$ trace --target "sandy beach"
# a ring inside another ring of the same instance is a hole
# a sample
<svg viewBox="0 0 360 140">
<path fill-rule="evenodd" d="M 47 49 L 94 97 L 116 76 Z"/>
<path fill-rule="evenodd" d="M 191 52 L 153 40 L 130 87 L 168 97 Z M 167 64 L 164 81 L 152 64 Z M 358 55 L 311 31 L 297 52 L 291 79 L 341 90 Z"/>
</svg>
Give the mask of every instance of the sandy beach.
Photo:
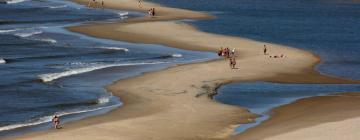
<svg viewBox="0 0 360 140">
<path fill-rule="evenodd" d="M 355 140 L 360 137 L 358 132 L 359 126 L 353 124 L 358 124 L 360 120 L 359 117 L 360 113 L 359 102 L 359 93 L 345 93 L 333 95 L 323 96 L 302 99 L 291 104 L 282 106 L 277 108 L 272 111 L 273 113 L 272 118 L 264 122 L 260 125 L 254 128 L 252 128 L 234 138 L 235 139 L 257 140 L 261 139 L 272 140 L 286 140 L 290 139 L 299 140 L 305 139 L 310 140 L 327 140 L 331 139 L 338 140 Z"/>
<path fill-rule="evenodd" d="M 233 137 L 233 128 L 240 124 L 252 122 L 257 116 L 244 108 L 222 104 L 211 99 L 212 95 L 216 94 L 216 89 L 221 85 L 233 82 L 246 81 L 260 81 L 302 83 L 360 83 L 355 81 L 322 75 L 314 70 L 314 66 L 319 63 L 320 58 L 310 52 L 285 46 L 235 37 L 208 33 L 200 31 L 190 25 L 174 20 L 185 19 L 208 19 L 214 17 L 209 14 L 174 8 L 163 7 L 157 4 L 144 2 L 143 8 L 138 8 L 137 0 L 107 0 L 105 4 L 107 8 L 130 10 L 144 12 L 151 7 L 155 7 L 158 14 L 154 17 L 144 17 L 111 23 L 93 23 L 67 28 L 71 31 L 96 37 L 136 43 L 153 44 L 160 44 L 181 49 L 216 52 L 221 47 L 236 48 L 237 69 L 229 69 L 228 60 L 221 58 L 207 62 L 179 65 L 159 71 L 146 73 L 142 75 L 118 81 L 106 88 L 121 99 L 123 106 L 104 115 L 89 118 L 64 125 L 64 129 L 33 133 L 9 139 L 59 140 L 66 139 L 78 140 L 82 139 L 93 140 L 97 139 L 106 140 L 122 139 L 127 140 L 142 140 L 146 139 L 167 140 L 235 139 L 262 139 L 266 138 L 275 139 L 287 139 L 293 136 L 309 136 L 304 134 L 311 129 L 328 128 L 334 124 L 325 122 L 337 121 L 347 126 L 353 122 L 358 122 L 359 119 L 344 120 L 360 115 L 341 109 L 349 104 L 352 110 L 356 110 L 356 103 L 358 99 L 341 96 L 316 97 L 302 100 L 275 110 L 274 117 L 260 126 L 250 130 L 239 136 Z M 329 118 L 319 117 L 314 120 L 298 125 L 300 120 L 314 119 L 308 116 L 319 109 L 317 116 L 328 114 Z M 285 58 L 270 58 L 262 53 L 264 43 L 268 46 L 270 55 L 277 55 L 284 54 Z M 284 119 L 293 118 L 294 112 L 304 114 L 298 115 L 299 119 L 283 122 Z M 310 102 L 319 107 L 307 110 Z M 348 115 L 337 116 L 332 113 L 338 111 Z M 75 0 L 81 4 L 87 4 L 87 0 Z M 295 125 L 292 130 L 285 127 Z M 324 108 L 330 108 L 334 110 L 325 111 Z M 275 132 L 274 127 L 282 127 Z M 349 94 L 350 96 L 359 96 L 356 94 Z M 304 110 L 301 112 L 295 112 L 300 109 Z M 308 107 L 303 105 L 308 103 Z M 355 128 L 351 130 L 359 130 Z"/>
</svg>

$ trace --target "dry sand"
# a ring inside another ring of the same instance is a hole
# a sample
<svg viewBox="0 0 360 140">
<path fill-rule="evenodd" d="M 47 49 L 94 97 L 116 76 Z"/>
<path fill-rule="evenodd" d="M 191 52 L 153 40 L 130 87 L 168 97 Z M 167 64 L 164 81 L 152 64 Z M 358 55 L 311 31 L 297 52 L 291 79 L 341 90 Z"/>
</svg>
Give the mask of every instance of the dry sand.
<svg viewBox="0 0 360 140">
<path fill-rule="evenodd" d="M 245 132 L 235 137 L 234 139 L 244 140 L 290 140 L 334 140 L 358 140 L 360 137 L 360 132 L 359 134 L 360 126 L 356 124 L 360 124 L 360 93 L 346 93 L 348 94 L 343 94 L 324 96 L 315 97 L 299 100 L 291 104 L 279 107 L 273 110 L 273 114 L 271 118 L 260 125 L 254 128 L 249 129 Z"/>
<path fill-rule="evenodd" d="M 57 140 L 63 139 L 76 140 L 92 140 L 96 139 L 107 140 L 144 140 L 148 139 L 165 140 L 178 140 L 225 139 L 230 137 L 234 127 L 240 123 L 251 122 L 256 115 L 252 114 L 243 108 L 221 104 L 214 101 L 209 97 L 214 94 L 216 89 L 219 85 L 237 81 L 252 81 L 257 80 L 287 82 L 312 83 L 351 83 L 352 81 L 324 76 L 313 70 L 313 66 L 319 62 L 318 58 L 311 53 L 301 50 L 283 46 L 234 37 L 212 34 L 199 31 L 189 25 L 176 21 L 165 21 L 176 19 L 201 19 L 212 18 L 210 15 L 181 9 L 161 7 L 162 6 L 145 2 L 145 8 L 138 9 L 136 0 L 108 0 L 104 3 L 111 8 L 141 11 L 146 11 L 148 7 L 156 7 L 158 15 L 154 18 L 146 17 L 111 23 L 97 23 L 68 28 L 72 31 L 86 34 L 91 36 L 132 42 L 161 44 L 184 49 L 216 52 L 222 46 L 237 49 L 237 69 L 230 69 L 227 60 L 222 59 L 206 62 L 182 65 L 155 72 L 147 73 L 143 75 L 118 81 L 106 88 L 123 101 L 123 106 L 105 115 L 90 118 L 64 125 L 64 129 L 35 133 L 17 137 L 12 139 Z M 266 43 L 272 55 L 284 54 L 286 58 L 270 59 L 268 55 L 262 55 L 262 48 Z M 76 0 L 84 4 L 86 0 Z"/>
</svg>

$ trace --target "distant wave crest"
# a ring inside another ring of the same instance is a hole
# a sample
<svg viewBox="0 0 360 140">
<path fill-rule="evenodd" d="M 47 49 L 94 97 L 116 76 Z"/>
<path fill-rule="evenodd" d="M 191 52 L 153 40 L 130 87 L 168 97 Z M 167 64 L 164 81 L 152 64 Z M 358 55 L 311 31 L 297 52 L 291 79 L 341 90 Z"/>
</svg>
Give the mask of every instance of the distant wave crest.
<svg viewBox="0 0 360 140">
<path fill-rule="evenodd" d="M 44 82 L 49 82 L 60 78 L 69 76 L 79 74 L 88 72 L 96 70 L 101 69 L 118 66 L 126 66 L 139 65 L 143 65 L 156 64 L 165 63 L 163 62 L 153 62 L 151 63 L 134 63 L 118 64 L 114 64 L 100 65 L 88 67 L 82 68 L 72 69 L 67 71 L 55 73 L 45 74 L 39 75 L 39 79 L 43 81 Z"/>
<path fill-rule="evenodd" d="M 19 33 L 13 34 L 16 36 L 26 38 L 24 37 L 29 37 L 37 34 L 41 34 L 43 32 L 41 31 L 33 31 L 33 32 Z"/>
<path fill-rule="evenodd" d="M 4 0 L 6 1 L 3 2 L 1 3 L 12 4 L 23 2 L 27 0 Z"/>
<path fill-rule="evenodd" d="M 0 64 L 5 64 L 6 62 L 6 60 L 2 58 L 0 58 Z"/>
<path fill-rule="evenodd" d="M 126 16 L 130 13 L 128 12 L 119 12 L 118 15 L 122 17 L 122 16 Z"/>
<path fill-rule="evenodd" d="M 45 42 L 51 43 L 55 44 L 53 43 L 57 43 L 57 40 L 49 38 L 41 38 L 37 39 L 31 39 L 33 40 Z"/>
<path fill-rule="evenodd" d="M 115 50 L 119 50 L 127 52 L 130 51 L 126 48 L 112 47 L 101 46 L 99 47 L 95 47 L 101 49 Z"/>
<path fill-rule="evenodd" d="M 66 8 L 68 6 L 66 5 L 59 5 L 57 6 L 50 6 L 47 8 L 53 9 Z"/>
<path fill-rule="evenodd" d="M 110 102 L 110 100 L 111 96 L 106 96 L 108 97 L 102 97 L 97 100 L 97 104 L 104 104 Z"/>
<path fill-rule="evenodd" d="M 172 54 L 172 57 L 176 57 L 177 58 L 182 57 L 182 54 Z"/>
<path fill-rule="evenodd" d="M 9 30 L 0 30 L 0 33 L 6 33 L 18 31 L 15 29 L 11 29 Z"/>
</svg>

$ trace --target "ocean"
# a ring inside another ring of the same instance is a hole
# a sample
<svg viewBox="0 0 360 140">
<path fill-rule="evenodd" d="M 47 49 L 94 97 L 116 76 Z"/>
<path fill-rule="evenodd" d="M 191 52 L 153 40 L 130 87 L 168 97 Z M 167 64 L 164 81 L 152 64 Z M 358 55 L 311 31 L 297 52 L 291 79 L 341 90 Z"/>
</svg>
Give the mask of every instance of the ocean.
<svg viewBox="0 0 360 140">
<path fill-rule="evenodd" d="M 141 13 L 115 10 L 91 9 L 70 2 L 59 0 L 16 0 L 9 4 L 0 4 L 0 74 L 2 79 L 0 83 L 0 137 L 10 136 L 51 128 L 50 120 L 53 115 L 61 115 L 64 122 L 74 121 L 87 117 L 105 113 L 115 108 L 121 107 L 121 101 L 103 88 L 116 80 L 140 74 L 146 72 L 162 69 L 176 64 L 197 61 L 203 61 L 216 58 L 215 54 L 174 49 L 159 45 L 129 43 L 95 38 L 67 31 L 64 27 L 99 21 L 112 22 L 145 15 Z M 206 12 L 215 15 L 217 19 L 196 21 L 190 20 L 184 21 L 203 31 L 252 39 L 267 42 L 286 45 L 311 51 L 321 56 L 322 62 L 315 68 L 324 74 L 359 80 L 360 76 L 360 37 L 360 5 L 357 1 L 343 0 L 315 0 L 311 1 L 295 0 L 280 0 L 276 1 L 262 0 L 161 0 L 150 0 L 164 5 Z M 257 81 L 242 83 L 233 83 L 220 87 L 214 99 L 225 104 L 238 105 L 247 108 L 251 111 L 262 115 L 254 124 L 242 125 L 236 129 L 236 133 L 240 133 L 249 128 L 257 125 L 271 116 L 271 109 L 294 101 L 302 98 L 326 95 L 336 93 L 360 90 L 360 85 L 288 84 L 284 84 Z"/>
<path fill-rule="evenodd" d="M 192 20 L 186 20 L 186 22 L 194 26 L 200 30 L 207 32 L 240 37 L 266 42 L 280 44 L 298 48 L 310 51 L 320 56 L 322 61 L 315 69 L 323 74 L 357 80 L 360 80 L 360 20 L 360 4 L 358 1 L 344 0 L 278 0 L 276 1 L 264 0 L 180 0 L 176 1 L 162 0 L 150 0 L 168 6 L 206 12 L 215 15 L 217 19 L 196 21 Z M 221 86 L 218 90 L 218 94 L 213 98 L 218 101 L 227 104 L 236 105 L 247 108 L 253 112 L 262 115 L 255 123 L 240 126 L 235 131 L 236 134 L 246 131 L 246 129 L 256 126 L 271 116 L 271 109 L 294 101 L 302 98 L 326 95 L 337 93 L 353 91 L 360 91 L 360 85 L 340 85 L 336 84 L 332 85 L 320 84 L 286 84 L 272 83 L 260 81 L 253 81 L 255 82 L 234 83 Z"/>
<path fill-rule="evenodd" d="M 61 116 L 64 123 L 81 119 L 86 117 L 103 114 L 115 108 L 121 107 L 121 101 L 103 88 L 116 80 L 129 77 L 183 63 L 203 61 L 216 58 L 216 54 L 210 53 L 180 50 L 159 45 L 129 43 L 96 38 L 91 37 L 67 31 L 65 27 L 77 25 L 86 22 L 112 22 L 145 15 L 141 13 L 115 10 L 91 9 L 71 2 L 59 0 L 49 0 L 45 1 L 37 0 L 23 0 L 5 4 L 0 4 L 0 72 L 1 79 L 0 84 L 0 138 L 31 132 L 45 130 L 51 128 L 51 120 L 54 115 Z"/>
</svg>

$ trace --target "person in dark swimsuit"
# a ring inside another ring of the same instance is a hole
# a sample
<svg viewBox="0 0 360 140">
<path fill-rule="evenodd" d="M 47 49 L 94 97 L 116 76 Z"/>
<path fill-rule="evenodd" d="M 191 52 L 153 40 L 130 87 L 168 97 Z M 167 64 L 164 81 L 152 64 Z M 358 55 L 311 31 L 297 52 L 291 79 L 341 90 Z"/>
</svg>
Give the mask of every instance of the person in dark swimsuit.
<svg viewBox="0 0 360 140">
<path fill-rule="evenodd" d="M 52 120 L 52 121 L 54 125 L 55 130 L 56 129 L 60 129 L 61 128 L 60 125 L 60 118 L 59 117 L 55 115 Z"/>
</svg>

